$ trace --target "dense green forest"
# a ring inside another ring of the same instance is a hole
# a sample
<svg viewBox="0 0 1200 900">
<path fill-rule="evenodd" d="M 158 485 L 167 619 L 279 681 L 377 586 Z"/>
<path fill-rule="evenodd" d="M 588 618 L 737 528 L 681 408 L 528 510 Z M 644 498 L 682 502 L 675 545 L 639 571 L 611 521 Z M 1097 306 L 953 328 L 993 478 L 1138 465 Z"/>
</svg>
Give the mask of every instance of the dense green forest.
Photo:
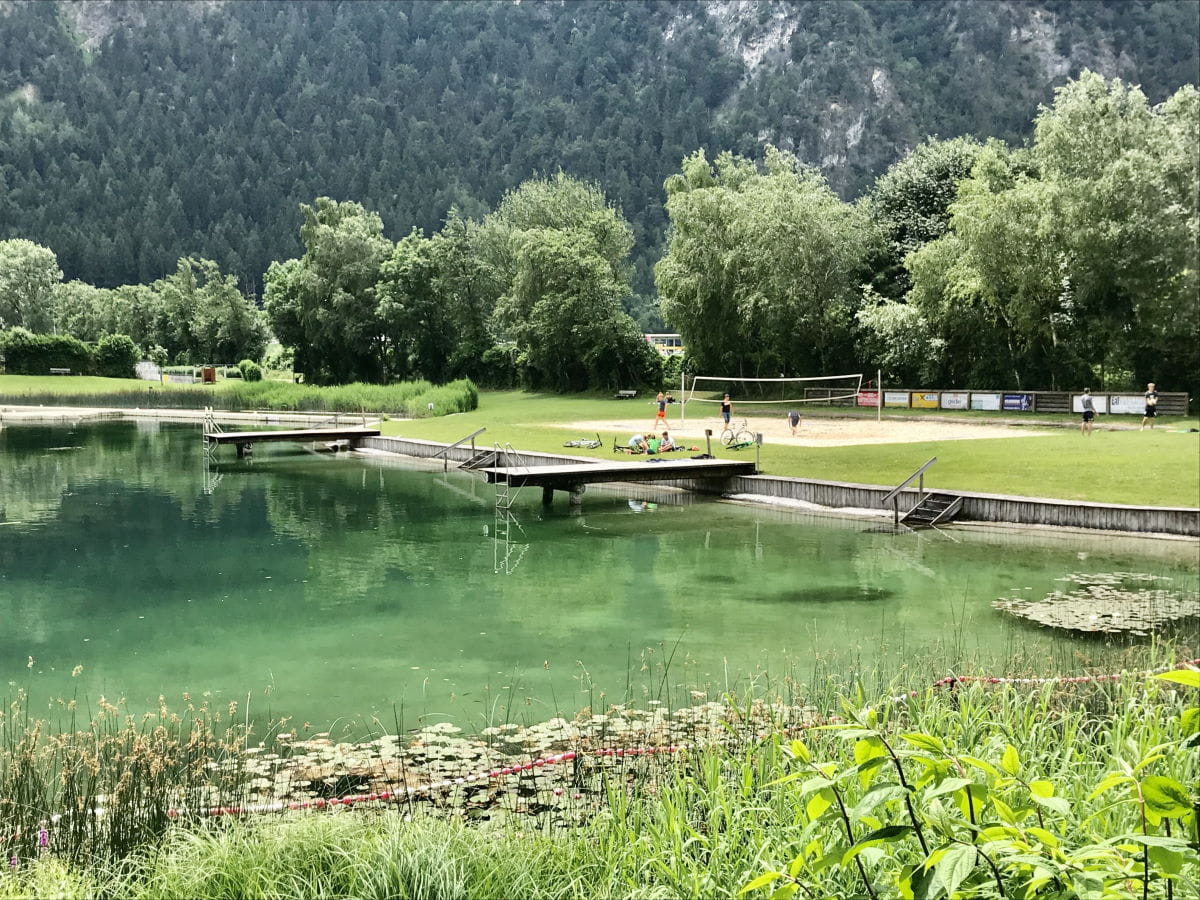
<svg viewBox="0 0 1200 900">
<path fill-rule="evenodd" d="M 697 148 L 759 157 L 767 141 L 820 168 L 844 200 L 862 194 L 882 171 L 928 135 L 994 137 L 1016 144 L 1027 136 L 1036 105 L 1084 67 L 1141 85 L 1153 103 L 1197 79 L 1198 5 L 1173 2 L 922 2 L 859 0 L 796 3 L 554 2 L 376 2 L 81 3 L 0 1 L 0 238 L 22 237 L 53 248 L 66 277 L 105 287 L 154 281 L 174 271 L 180 257 L 210 258 L 255 294 L 270 263 L 300 252 L 298 206 L 320 196 L 356 201 L 379 213 L 389 237 L 439 229 L 453 205 L 466 217 L 480 217 L 528 177 L 561 171 L 600 186 L 633 227 L 630 309 L 654 326 L 652 267 L 666 240 L 663 182 Z"/>
<path fill-rule="evenodd" d="M 931 386 L 1128 387 L 1141 380 L 1196 391 L 1200 96 L 1196 89 L 1198 5 L 1163 3 L 859 3 L 0 3 L 0 330 L 0 351 L 55 353 L 73 340 L 128 350 L 179 363 L 261 358 L 269 330 L 295 353 L 296 368 L 317 383 L 461 378 L 564 390 L 652 384 L 672 376 L 639 336 L 664 321 L 684 334 L 690 371 L 749 375 L 802 374 L 882 368 L 889 382 Z"/>
</svg>

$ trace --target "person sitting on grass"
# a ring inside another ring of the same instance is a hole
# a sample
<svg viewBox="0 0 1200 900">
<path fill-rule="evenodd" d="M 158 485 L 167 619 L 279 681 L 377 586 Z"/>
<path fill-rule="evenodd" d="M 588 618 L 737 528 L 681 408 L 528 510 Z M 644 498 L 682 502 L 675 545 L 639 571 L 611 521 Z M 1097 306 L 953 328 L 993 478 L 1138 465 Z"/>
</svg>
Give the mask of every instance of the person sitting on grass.
<svg viewBox="0 0 1200 900">
<path fill-rule="evenodd" d="M 673 451 L 677 449 L 672 439 L 667 431 L 663 431 L 658 449 L 660 453 Z"/>
<path fill-rule="evenodd" d="M 628 441 L 629 452 L 635 454 L 647 452 L 648 446 L 642 434 L 635 434 Z"/>
<path fill-rule="evenodd" d="M 661 441 L 656 435 L 652 434 L 647 436 L 646 445 L 647 443 L 647 452 L 650 454 L 656 454 L 660 452 Z"/>
</svg>

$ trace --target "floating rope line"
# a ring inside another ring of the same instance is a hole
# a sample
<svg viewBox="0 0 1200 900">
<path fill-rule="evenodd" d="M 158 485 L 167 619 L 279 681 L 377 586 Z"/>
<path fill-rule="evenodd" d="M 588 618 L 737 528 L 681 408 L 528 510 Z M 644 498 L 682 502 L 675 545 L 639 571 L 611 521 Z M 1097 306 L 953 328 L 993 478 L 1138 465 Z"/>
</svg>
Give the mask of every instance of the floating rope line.
<svg viewBox="0 0 1200 900">
<path fill-rule="evenodd" d="M 1127 676 L 1147 677 L 1190 666 L 1200 666 L 1200 657 L 1149 670 L 1131 672 L 1124 670 L 1117 673 L 1094 675 L 1019 678 L 990 676 L 964 676 L 952 675 L 934 682 L 930 687 L 934 689 L 942 687 L 952 687 L 959 683 L 971 683 L 1029 685 L 1060 684 L 1076 684 L 1115 681 Z M 892 702 L 902 702 L 912 697 L 918 696 L 920 692 L 915 690 L 891 698 Z"/>
</svg>

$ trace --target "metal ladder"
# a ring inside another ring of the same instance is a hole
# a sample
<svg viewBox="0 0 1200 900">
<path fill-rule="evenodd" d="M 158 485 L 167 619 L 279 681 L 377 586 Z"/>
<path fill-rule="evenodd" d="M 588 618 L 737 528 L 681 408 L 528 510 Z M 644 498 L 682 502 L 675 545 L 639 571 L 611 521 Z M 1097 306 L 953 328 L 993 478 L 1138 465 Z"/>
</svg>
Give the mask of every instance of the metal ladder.
<svg viewBox="0 0 1200 900">
<path fill-rule="evenodd" d="M 204 409 L 204 415 L 202 427 L 202 439 L 205 453 L 206 461 L 211 463 L 216 461 L 216 444 L 207 440 L 204 436 L 209 433 L 224 433 L 224 430 L 217 421 L 215 415 L 213 407 L 207 405 Z"/>
<path fill-rule="evenodd" d="M 521 490 L 521 486 L 513 487 L 507 478 L 497 482 L 493 529 L 494 543 L 494 574 L 512 574 L 528 549 L 528 543 L 512 544 L 513 527 L 524 537 L 524 531 L 519 521 L 513 513 L 512 508 Z M 496 444 L 492 452 L 497 465 L 502 465 L 506 468 L 519 470 L 525 467 L 520 455 L 509 442 L 503 445 Z M 516 465 L 510 465 L 515 459 Z"/>
</svg>

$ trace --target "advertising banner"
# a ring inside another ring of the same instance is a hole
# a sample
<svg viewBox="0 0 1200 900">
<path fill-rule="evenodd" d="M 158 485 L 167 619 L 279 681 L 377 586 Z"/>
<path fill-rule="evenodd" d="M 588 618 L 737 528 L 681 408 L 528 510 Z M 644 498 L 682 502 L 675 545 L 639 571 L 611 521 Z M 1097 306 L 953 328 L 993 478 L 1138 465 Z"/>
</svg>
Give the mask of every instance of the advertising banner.
<svg viewBox="0 0 1200 900">
<path fill-rule="evenodd" d="M 911 396 L 911 406 L 915 408 L 937 409 L 939 402 L 939 392 L 913 392 Z"/>
<path fill-rule="evenodd" d="M 969 392 L 942 392 L 940 396 L 940 404 L 942 409 L 965 410 L 969 408 Z"/>
<path fill-rule="evenodd" d="M 1029 394 L 1022 393 L 1018 394 L 1003 394 L 1003 409 L 1007 411 L 1027 411 L 1032 409 L 1032 396 Z"/>
<path fill-rule="evenodd" d="M 1108 397 L 1109 412 L 1116 414 L 1143 415 L 1145 408 L 1145 400 L 1143 395 L 1112 395 Z"/>
<path fill-rule="evenodd" d="M 1109 412 L 1108 405 L 1108 397 L 1103 395 L 1100 396 L 1092 395 L 1093 407 L 1097 414 Z M 1077 413 L 1082 413 L 1082 407 L 1081 402 L 1082 398 L 1082 394 L 1074 394 L 1072 397 L 1072 410 Z"/>
<path fill-rule="evenodd" d="M 970 408 L 976 410 L 999 410 L 1001 407 L 1001 395 L 998 393 L 980 393 L 972 392 L 970 396 Z"/>
<path fill-rule="evenodd" d="M 909 392 L 905 391 L 884 391 L 884 405 L 888 407 L 903 407 L 907 408 L 909 405 Z"/>
<path fill-rule="evenodd" d="M 860 391 L 857 395 L 857 405 L 861 407 L 878 407 L 879 395 L 878 391 Z"/>
</svg>

